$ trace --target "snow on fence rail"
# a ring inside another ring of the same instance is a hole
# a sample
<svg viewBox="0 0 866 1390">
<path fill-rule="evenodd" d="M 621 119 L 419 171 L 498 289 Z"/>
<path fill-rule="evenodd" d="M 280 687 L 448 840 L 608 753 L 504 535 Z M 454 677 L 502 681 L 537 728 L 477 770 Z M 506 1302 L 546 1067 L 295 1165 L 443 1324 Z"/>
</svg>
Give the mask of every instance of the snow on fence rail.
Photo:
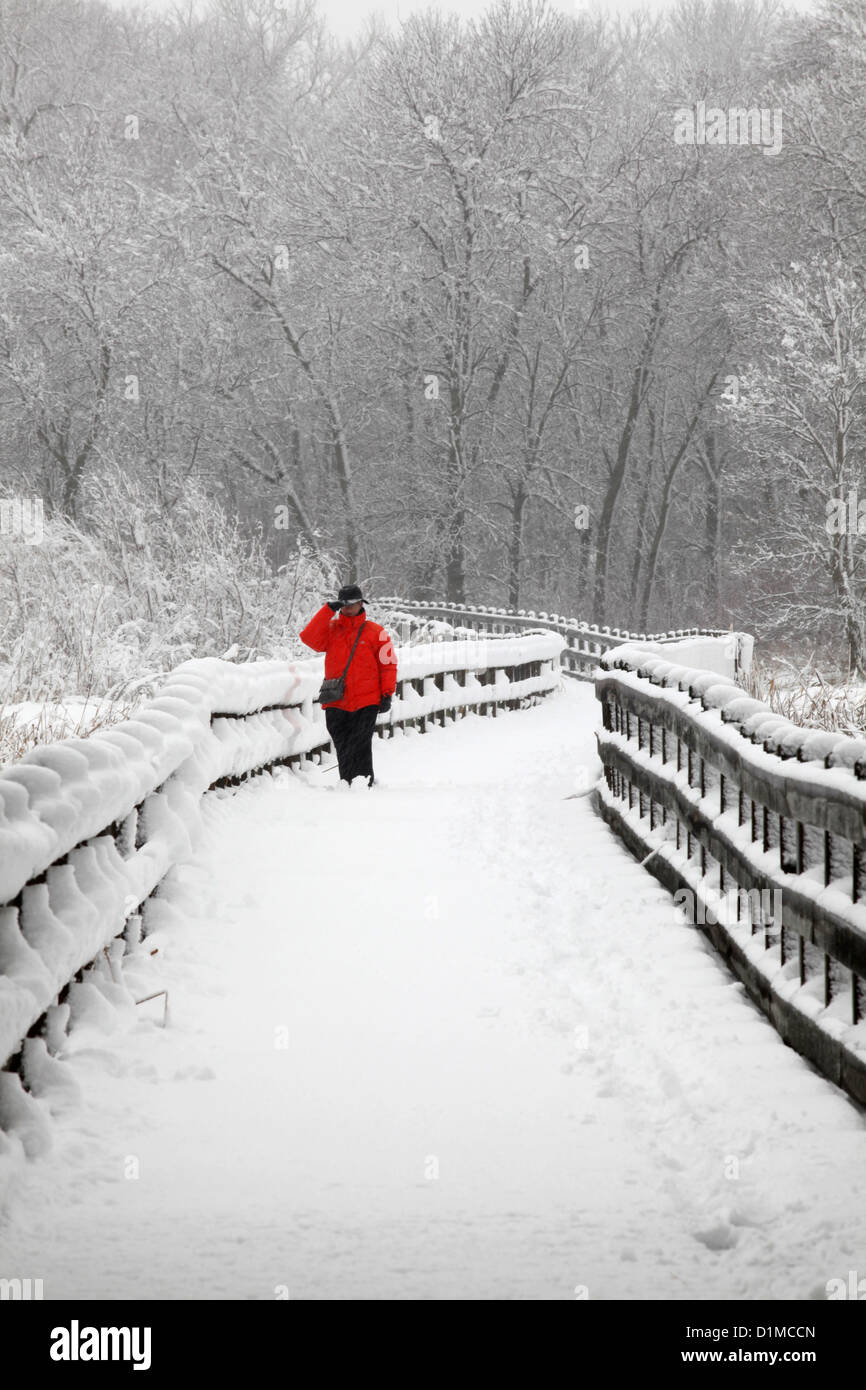
<svg viewBox="0 0 866 1390">
<path fill-rule="evenodd" d="M 0 1067 L 19 1064 L 23 1039 L 45 1025 L 44 1015 L 79 973 L 106 949 L 116 952 L 136 945 L 142 932 L 142 908 L 172 867 L 188 856 L 199 825 L 201 797 L 213 787 L 234 784 L 265 769 L 323 755 L 331 747 L 321 707 L 312 702 L 323 676 L 323 657 L 302 661 L 234 664 L 214 659 L 189 661 L 178 667 L 133 718 L 90 735 L 36 748 L 0 773 Z M 552 635 L 398 648 L 398 681 L 391 711 L 378 717 L 380 735 L 401 726 L 427 727 L 473 710 L 485 714 L 543 696 L 558 686 L 561 638 Z"/>
<path fill-rule="evenodd" d="M 625 646 L 603 658 L 596 682 L 603 727 L 598 739 L 605 783 L 596 794 L 603 817 L 641 859 L 653 852 L 647 866 L 687 907 L 688 920 L 703 929 L 786 1041 L 863 1104 L 866 1100 L 866 857 L 866 741 L 795 726 L 746 694 L 730 677 L 670 664 L 656 653 Z"/>
<path fill-rule="evenodd" d="M 563 637 L 562 670 L 568 674 L 581 679 L 592 679 L 594 669 L 605 652 L 626 642 L 667 643 L 690 637 L 726 638 L 734 644 L 732 651 L 736 674 L 741 675 L 748 669 L 751 652 L 751 638 L 744 642 L 744 634 L 732 633 L 720 629 L 688 628 L 657 634 L 631 634 L 623 630 L 591 624 L 581 620 L 549 613 L 447 603 L 407 600 L 397 597 L 387 597 L 377 601 L 378 605 L 453 624 L 458 621 L 461 626 L 491 633 L 545 628 Z"/>
</svg>

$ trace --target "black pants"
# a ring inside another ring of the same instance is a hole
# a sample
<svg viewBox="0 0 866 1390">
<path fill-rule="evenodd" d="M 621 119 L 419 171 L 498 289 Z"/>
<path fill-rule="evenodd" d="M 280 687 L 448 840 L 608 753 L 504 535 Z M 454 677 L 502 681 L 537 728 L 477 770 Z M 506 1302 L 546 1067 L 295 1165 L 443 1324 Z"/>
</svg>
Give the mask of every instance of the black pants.
<svg viewBox="0 0 866 1390">
<path fill-rule="evenodd" d="M 378 710 L 378 703 L 350 712 L 337 707 L 325 708 L 326 725 L 333 741 L 338 761 L 340 779 L 349 782 L 358 775 L 368 777 L 369 785 L 373 784 L 372 742 Z"/>
</svg>

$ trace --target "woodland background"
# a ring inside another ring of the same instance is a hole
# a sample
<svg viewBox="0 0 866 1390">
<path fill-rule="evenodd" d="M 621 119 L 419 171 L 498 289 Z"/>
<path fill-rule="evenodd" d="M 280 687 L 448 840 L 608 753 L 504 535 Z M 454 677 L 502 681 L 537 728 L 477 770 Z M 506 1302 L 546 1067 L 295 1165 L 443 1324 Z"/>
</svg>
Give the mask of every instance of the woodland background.
<svg viewBox="0 0 866 1390">
<path fill-rule="evenodd" d="M 297 631 L 338 583 L 358 580 L 374 593 L 550 610 L 643 632 L 693 624 L 742 628 L 791 658 L 815 653 L 837 672 L 866 672 L 865 536 L 827 531 L 827 501 L 855 494 L 862 481 L 866 368 L 866 11 L 861 0 L 834 0 L 807 17 L 759 0 L 681 0 L 664 17 L 615 21 L 500 0 L 474 25 L 432 11 L 389 33 L 373 24 L 352 44 L 331 36 L 310 0 L 216 0 L 172 16 L 121 11 L 90 0 L 0 0 L 0 495 L 44 498 L 44 542 L 0 535 L 0 681 L 8 700 L 121 687 L 191 655 L 297 650 Z M 783 149 L 676 144 L 673 112 L 698 104 L 779 109 Z"/>
</svg>

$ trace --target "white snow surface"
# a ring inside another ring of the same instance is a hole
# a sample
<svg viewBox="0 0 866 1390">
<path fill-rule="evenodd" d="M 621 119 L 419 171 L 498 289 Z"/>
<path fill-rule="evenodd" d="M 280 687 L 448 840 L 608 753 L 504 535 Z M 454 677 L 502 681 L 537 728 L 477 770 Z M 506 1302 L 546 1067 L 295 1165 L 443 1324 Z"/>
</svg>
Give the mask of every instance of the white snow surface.
<svg viewBox="0 0 866 1390">
<path fill-rule="evenodd" d="M 827 1280 L 866 1268 L 866 1127 L 862 1113 L 782 1042 L 664 890 L 632 859 L 579 792 L 600 772 L 593 733 L 599 711 L 591 685 L 571 684 L 539 706 L 374 743 L 377 786 L 337 787 L 335 772 L 282 773 L 204 799 L 205 830 L 190 862 L 168 877 L 155 928 L 136 953 L 109 969 L 70 991 L 71 1031 L 57 1060 L 36 1046 L 29 1061 L 36 1095 L 0 1089 L 0 1112 L 15 1122 L 0 1163 L 8 1182 L 0 1238 L 0 1275 L 43 1278 L 45 1298 L 533 1299 L 824 1299 Z M 169 991 L 168 1026 L 162 1028 L 163 999 L 130 1003 L 161 988 Z"/>
<path fill-rule="evenodd" d="M 310 752 L 329 742 L 322 709 L 312 700 L 321 682 L 324 658 L 292 663 L 277 661 L 236 665 L 217 659 L 190 660 L 173 671 L 159 692 L 130 719 L 86 738 L 72 738 L 30 750 L 20 761 L 0 773 L 0 905 L 22 894 L 22 913 L 0 906 L 0 1064 L 6 1061 L 67 980 L 123 929 L 125 921 L 174 865 L 187 858 L 202 828 L 199 811 L 202 794 L 220 778 L 242 774 L 288 756 Z M 380 723 L 546 692 L 557 685 L 562 638 L 552 634 L 486 642 L 430 643 L 397 653 L 399 678 L 405 683 Z M 540 674 L 510 681 L 505 668 L 539 662 Z M 123 823 L 129 845 L 122 855 L 114 836 L 102 834 L 113 822 Z M 475 673 L 496 667 L 493 684 L 482 684 Z M 45 887 L 24 886 L 45 870 Z M 454 671 L 464 672 L 464 684 L 457 685 Z"/>
</svg>

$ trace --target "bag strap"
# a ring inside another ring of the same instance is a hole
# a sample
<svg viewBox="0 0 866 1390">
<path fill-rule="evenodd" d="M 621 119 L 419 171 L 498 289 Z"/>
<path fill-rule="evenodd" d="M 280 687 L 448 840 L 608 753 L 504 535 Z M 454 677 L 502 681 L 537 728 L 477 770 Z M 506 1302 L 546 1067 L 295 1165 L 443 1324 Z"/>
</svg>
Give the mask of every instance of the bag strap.
<svg viewBox="0 0 866 1390">
<path fill-rule="evenodd" d="M 352 660 L 362 632 L 367 623 L 366 619 L 361 625 L 356 636 L 350 655 L 343 672 L 341 679 L 345 680 L 346 675 Z"/>
</svg>

